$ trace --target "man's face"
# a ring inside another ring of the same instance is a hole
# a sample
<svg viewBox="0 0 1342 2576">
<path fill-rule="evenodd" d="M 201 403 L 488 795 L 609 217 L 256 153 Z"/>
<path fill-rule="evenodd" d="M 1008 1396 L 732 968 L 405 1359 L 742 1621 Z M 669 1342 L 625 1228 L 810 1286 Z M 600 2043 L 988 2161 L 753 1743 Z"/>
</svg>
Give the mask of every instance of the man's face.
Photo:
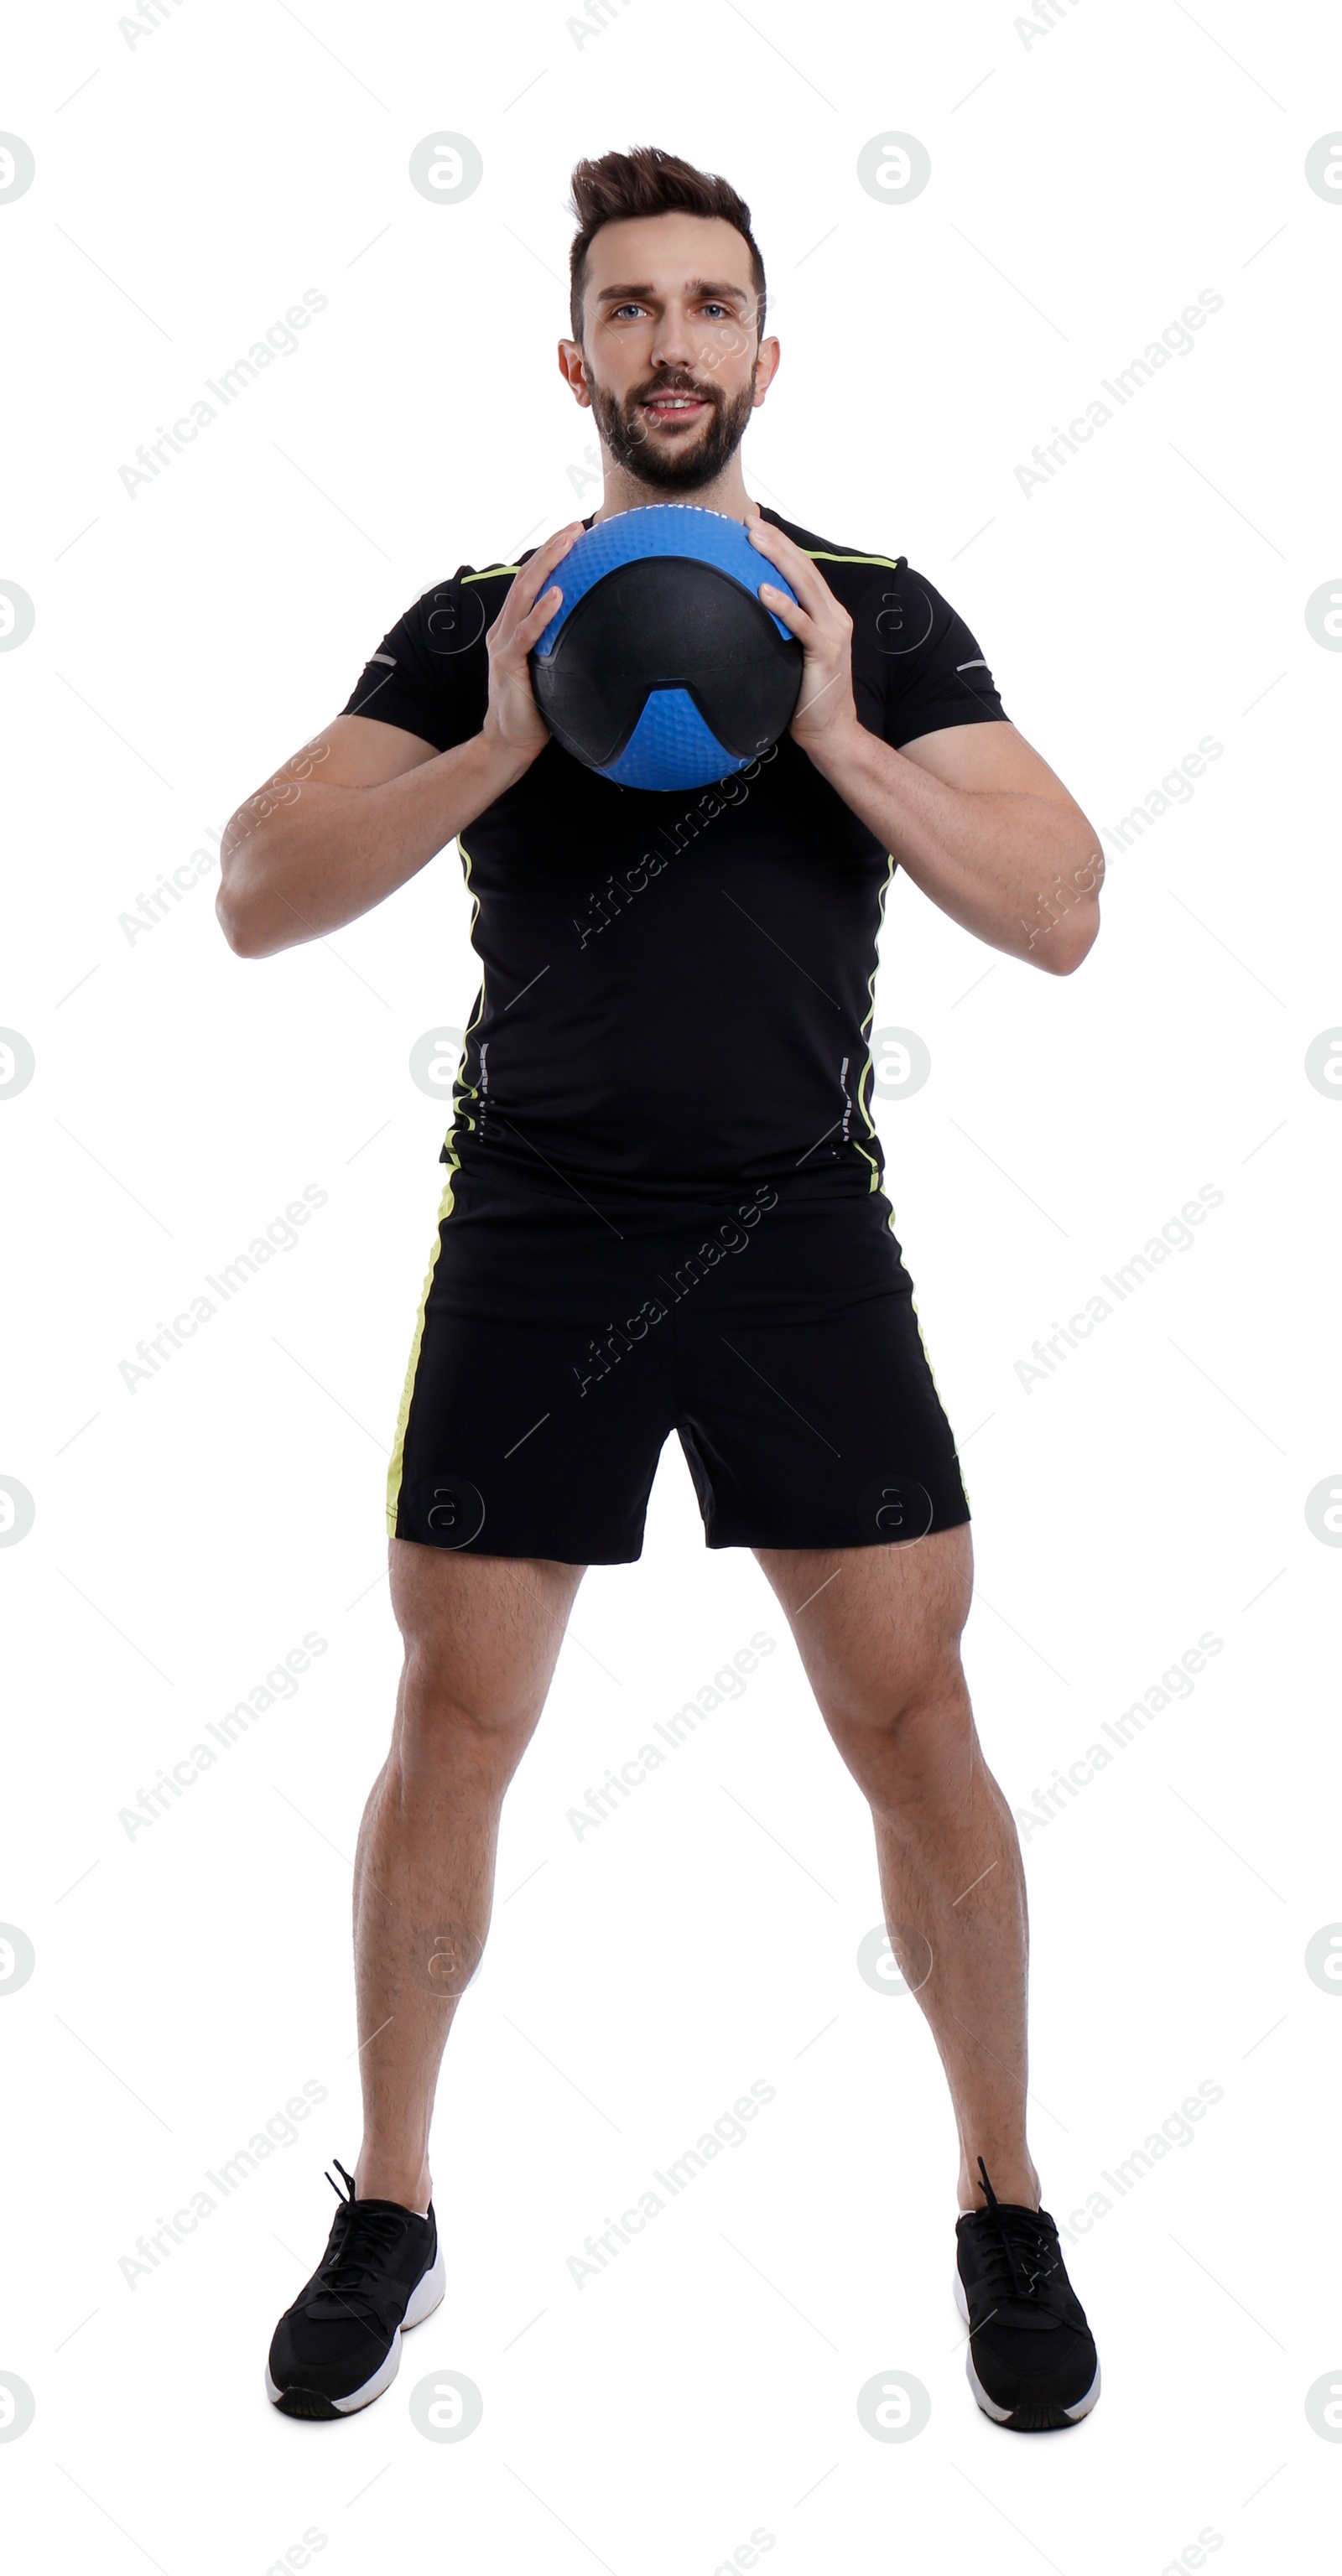
<svg viewBox="0 0 1342 2576">
<path fill-rule="evenodd" d="M 675 213 L 605 225 L 595 236 L 589 254 L 582 343 L 560 342 L 560 364 L 577 394 L 589 398 L 602 440 L 614 460 L 638 479 L 662 490 L 689 492 L 714 482 L 739 445 L 752 409 L 762 402 L 778 361 L 778 341 L 757 342 L 757 316 L 749 249 L 736 229 L 721 219 Z"/>
</svg>

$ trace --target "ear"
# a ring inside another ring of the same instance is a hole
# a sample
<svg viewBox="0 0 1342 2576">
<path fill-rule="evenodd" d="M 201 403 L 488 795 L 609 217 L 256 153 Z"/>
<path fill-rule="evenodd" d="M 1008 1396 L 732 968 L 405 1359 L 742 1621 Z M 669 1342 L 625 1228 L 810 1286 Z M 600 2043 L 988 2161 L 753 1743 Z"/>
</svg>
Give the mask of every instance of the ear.
<svg viewBox="0 0 1342 2576">
<path fill-rule="evenodd" d="M 556 347 L 559 368 L 580 407 L 590 407 L 590 393 L 587 383 L 585 360 L 581 344 L 570 339 L 561 339 Z"/>
<path fill-rule="evenodd" d="M 780 343 L 776 337 L 770 336 L 762 340 L 756 363 L 755 386 L 753 407 L 760 407 L 777 371 L 781 356 Z"/>
</svg>

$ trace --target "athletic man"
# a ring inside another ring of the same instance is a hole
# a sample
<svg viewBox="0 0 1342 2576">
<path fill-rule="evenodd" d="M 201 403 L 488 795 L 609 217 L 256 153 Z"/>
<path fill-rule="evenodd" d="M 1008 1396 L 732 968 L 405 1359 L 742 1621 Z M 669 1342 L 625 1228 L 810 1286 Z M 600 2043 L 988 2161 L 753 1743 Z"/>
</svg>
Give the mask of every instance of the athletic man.
<svg viewBox="0 0 1342 2576">
<path fill-rule="evenodd" d="M 458 838 L 484 976 L 457 1077 L 438 1238 L 417 1324 L 389 1479 L 390 1593 L 406 1651 L 390 1750 L 363 1817 L 353 1891 L 365 2134 L 320 2267 L 275 2330 L 266 2387 L 289 2414 L 326 2417 L 368 2404 L 396 2374 L 400 2335 L 444 2296 L 427 2146 L 437 2069 L 456 2003 L 482 1955 L 501 1799 L 540 1714 L 584 1565 L 636 1560 L 659 1450 L 677 1431 L 713 1547 L 750 1546 L 782 1604 L 825 1722 L 872 1808 L 891 1948 L 936 2037 L 960 2134 L 956 2279 L 977 2402 L 1012 2429 L 1065 2426 L 1095 2403 L 1099 2365 L 1026 2144 L 1026 1898 L 1011 1813 L 982 1759 L 959 1659 L 972 1582 L 968 1503 L 920 1335 L 868 1105 L 875 944 L 893 866 L 987 944 L 1056 974 L 1074 970 L 1096 937 L 1102 861 L 1091 824 L 1007 718 L 975 636 L 908 562 L 808 533 L 747 496 L 738 448 L 779 367 L 748 210 L 728 183 L 649 147 L 575 171 L 571 328 L 559 364 L 601 437 L 604 519 L 646 502 L 685 501 L 744 521 L 760 554 L 761 595 L 803 645 L 801 696 L 776 751 L 703 794 L 628 791 L 577 764 L 546 731 L 526 656 L 559 604 L 575 522 L 514 562 L 460 570 L 415 602 L 373 653 L 343 712 L 236 814 L 225 836 L 219 918 L 235 951 L 255 958 L 335 930 L 381 901 Z"/>
</svg>

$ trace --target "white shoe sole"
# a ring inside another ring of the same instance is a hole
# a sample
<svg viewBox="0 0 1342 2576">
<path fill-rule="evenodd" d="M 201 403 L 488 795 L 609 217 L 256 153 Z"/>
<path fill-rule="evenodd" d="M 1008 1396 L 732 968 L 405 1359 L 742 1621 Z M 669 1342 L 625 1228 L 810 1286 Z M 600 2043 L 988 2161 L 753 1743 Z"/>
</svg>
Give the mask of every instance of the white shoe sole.
<svg viewBox="0 0 1342 2576">
<path fill-rule="evenodd" d="M 1002 2406 L 986 2393 L 975 2369 L 971 2342 L 967 2347 L 966 2358 L 967 2375 L 978 2405 L 993 2421 L 1006 2424 L 1015 2410 Z M 1094 2407 L 1101 2391 L 1101 2374 L 1097 2359 L 1096 2375 L 1088 2391 L 1076 2404 L 1061 2410 L 1069 2422 L 1079 2421 Z M 965 2325 L 969 2326 L 969 2312 L 966 2292 L 957 2267 L 953 2276 L 953 2287 L 956 2304 Z"/>
<path fill-rule="evenodd" d="M 347 2395 L 329 2400 L 335 2412 L 341 2415 L 358 2410 L 374 2401 L 393 2381 L 399 2368 L 401 2336 L 427 2318 L 444 2301 L 446 2285 L 445 2261 L 440 2239 L 434 2265 L 422 2277 L 412 2296 L 401 2324 L 381 2365 L 362 2386 Z M 284 2394 L 274 2383 L 267 2364 L 265 2374 L 266 2393 L 272 2403 L 279 2404 Z"/>
</svg>

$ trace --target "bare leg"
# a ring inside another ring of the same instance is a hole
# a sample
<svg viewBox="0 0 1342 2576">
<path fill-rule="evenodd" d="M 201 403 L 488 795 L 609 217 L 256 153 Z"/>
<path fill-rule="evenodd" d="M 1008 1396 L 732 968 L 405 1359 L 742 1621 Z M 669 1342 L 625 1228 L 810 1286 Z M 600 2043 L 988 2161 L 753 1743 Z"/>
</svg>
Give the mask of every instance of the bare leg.
<svg viewBox="0 0 1342 2576">
<path fill-rule="evenodd" d="M 354 2175 L 359 2196 L 387 2198 L 424 2213 L 431 2197 L 428 2138 L 438 2067 L 457 2002 L 481 1958 L 491 1910 L 498 1821 L 504 1792 L 540 1716 L 583 1568 L 555 1562 L 464 1555 L 394 1538 L 390 1543 L 391 1595 L 405 1650 L 390 1751 L 367 1803 L 355 1856 L 354 1929 L 365 2131 Z"/>
<path fill-rule="evenodd" d="M 759 1561 L 783 1606 L 818 1703 L 840 1753 L 871 1804 L 887 1924 L 895 1956 L 931 2027 L 950 2087 L 960 2140 L 959 2202 L 962 2210 L 984 2206 L 976 2162 L 981 2154 L 999 2199 L 1038 2208 L 1040 2182 L 1026 2142 L 1026 2043 L 1027 1909 L 1019 1845 L 1009 1807 L 983 1761 L 960 1660 L 959 1643 L 972 1594 L 972 1544 L 966 1526 L 900 1545 L 826 1551 L 756 1550 Z"/>
</svg>

